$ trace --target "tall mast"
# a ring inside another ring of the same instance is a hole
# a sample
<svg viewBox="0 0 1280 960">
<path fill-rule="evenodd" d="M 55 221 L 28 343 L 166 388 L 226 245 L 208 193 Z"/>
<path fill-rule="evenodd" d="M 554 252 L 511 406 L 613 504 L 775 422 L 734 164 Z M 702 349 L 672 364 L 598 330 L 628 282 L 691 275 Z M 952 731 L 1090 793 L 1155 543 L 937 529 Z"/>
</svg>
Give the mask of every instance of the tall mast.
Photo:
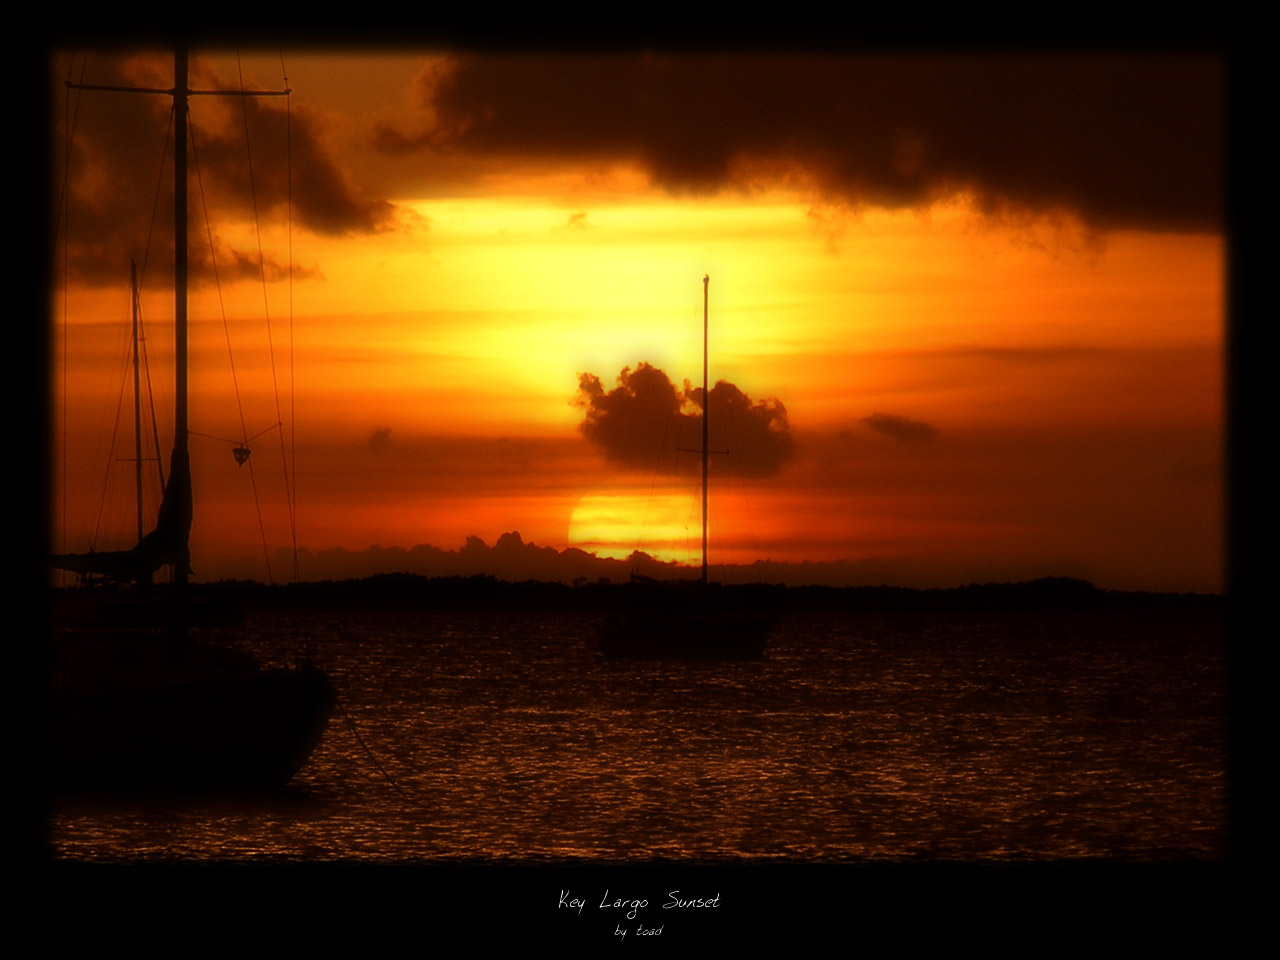
<svg viewBox="0 0 1280 960">
<path fill-rule="evenodd" d="M 708 477 L 709 455 L 709 422 L 708 361 L 708 297 L 709 275 L 704 275 L 704 345 L 703 368 L 703 403 L 701 459 L 702 483 L 702 550 L 701 583 L 705 585 L 708 581 Z"/>
<path fill-rule="evenodd" d="M 135 448 L 134 452 L 137 536 L 140 542 L 144 536 L 143 516 L 142 465 L 141 417 L 139 354 L 139 302 L 136 261 L 131 260 L 132 340 L 132 356 L 134 399 L 134 418 Z"/>
<path fill-rule="evenodd" d="M 187 179 L 188 51 L 180 44 L 175 50 L 173 104 L 175 119 L 175 168 L 174 223 L 175 266 L 175 432 L 173 457 L 189 472 L 188 420 L 188 389 L 187 360 L 188 356 L 187 311 L 188 252 L 187 247 Z M 180 562 L 174 566 L 175 583 L 184 587 L 188 579 L 188 563 Z"/>
</svg>

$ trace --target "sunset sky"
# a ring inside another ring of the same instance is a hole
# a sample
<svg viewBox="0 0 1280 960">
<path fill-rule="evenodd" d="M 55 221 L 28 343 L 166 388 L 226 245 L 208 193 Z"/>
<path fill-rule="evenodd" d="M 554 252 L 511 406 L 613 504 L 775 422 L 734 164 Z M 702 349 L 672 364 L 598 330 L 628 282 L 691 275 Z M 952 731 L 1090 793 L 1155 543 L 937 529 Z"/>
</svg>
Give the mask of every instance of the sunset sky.
<svg viewBox="0 0 1280 960">
<path fill-rule="evenodd" d="M 263 557 L 290 543 L 282 465 L 296 454 L 297 543 L 310 551 L 431 544 L 449 550 L 514 531 L 538 546 L 699 562 L 696 456 L 696 413 L 701 374 L 702 276 L 710 275 L 710 370 L 713 400 L 712 471 L 712 562 L 850 560 L 872 581 L 931 587 L 1056 575 L 1082 577 L 1108 589 L 1223 590 L 1224 390 L 1223 65 L 1212 57 L 610 53 L 563 55 L 429 51 L 234 53 L 193 51 L 191 87 L 282 88 L 281 61 L 294 94 L 284 99 L 192 98 L 191 255 L 201 281 L 192 291 L 193 569 L 198 579 L 267 576 Z M 161 168 L 169 105 L 165 97 L 63 90 L 63 82 L 171 86 L 171 55 L 63 52 L 51 65 L 58 212 L 52 295 L 55 549 L 116 549 L 133 543 L 129 385 L 129 259 L 146 260 L 143 311 L 164 456 L 172 440 L 172 165 Z M 237 467 L 231 448 L 258 433 L 249 466 Z"/>
</svg>

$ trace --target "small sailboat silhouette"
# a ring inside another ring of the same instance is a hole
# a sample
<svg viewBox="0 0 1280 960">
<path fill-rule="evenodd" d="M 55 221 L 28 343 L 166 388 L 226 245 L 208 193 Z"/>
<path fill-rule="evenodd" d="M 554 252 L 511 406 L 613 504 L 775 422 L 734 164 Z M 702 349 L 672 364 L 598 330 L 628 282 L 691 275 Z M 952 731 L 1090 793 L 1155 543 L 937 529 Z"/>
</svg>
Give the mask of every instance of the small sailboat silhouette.
<svg viewBox="0 0 1280 960">
<path fill-rule="evenodd" d="M 698 581 L 665 583 L 634 575 L 627 588 L 634 591 L 629 612 L 608 618 L 601 627 L 598 646 L 603 657 L 621 659 L 756 659 L 762 657 L 773 625 L 767 616 L 731 605 L 720 585 L 709 581 L 709 457 L 714 451 L 710 450 L 708 368 L 709 316 L 709 275 L 703 275 L 703 380 L 700 448 L 687 451 L 701 454 L 701 567 Z"/>
</svg>

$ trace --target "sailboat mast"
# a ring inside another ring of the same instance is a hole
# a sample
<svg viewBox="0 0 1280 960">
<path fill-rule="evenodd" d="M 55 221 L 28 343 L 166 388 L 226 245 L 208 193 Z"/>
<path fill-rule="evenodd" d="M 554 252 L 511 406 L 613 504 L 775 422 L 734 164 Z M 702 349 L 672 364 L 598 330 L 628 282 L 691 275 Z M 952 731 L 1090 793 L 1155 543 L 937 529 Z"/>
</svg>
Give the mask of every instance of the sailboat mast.
<svg viewBox="0 0 1280 960">
<path fill-rule="evenodd" d="M 701 582 L 705 585 L 708 581 L 708 491 L 709 443 L 709 403 L 708 380 L 708 297 L 709 275 L 704 275 L 704 330 L 703 385 L 702 441 L 701 450 L 702 494 L 702 549 Z"/>
<path fill-rule="evenodd" d="M 188 364 L 187 309 L 188 257 L 187 242 L 187 183 L 188 51 L 180 44 L 175 51 L 173 103 L 175 118 L 175 186 L 174 209 L 175 276 L 175 424 L 174 457 L 185 465 L 189 462 L 188 434 Z M 184 586 L 188 578 L 187 563 L 177 563 L 174 568 L 175 582 Z"/>
<path fill-rule="evenodd" d="M 135 444 L 134 454 L 137 534 L 138 540 L 142 540 L 144 533 L 143 516 L 142 468 L 141 413 L 139 356 L 139 302 L 136 261 L 131 260 L 131 277 L 132 331 L 133 336 L 132 353 L 134 400 L 134 422 Z"/>
</svg>

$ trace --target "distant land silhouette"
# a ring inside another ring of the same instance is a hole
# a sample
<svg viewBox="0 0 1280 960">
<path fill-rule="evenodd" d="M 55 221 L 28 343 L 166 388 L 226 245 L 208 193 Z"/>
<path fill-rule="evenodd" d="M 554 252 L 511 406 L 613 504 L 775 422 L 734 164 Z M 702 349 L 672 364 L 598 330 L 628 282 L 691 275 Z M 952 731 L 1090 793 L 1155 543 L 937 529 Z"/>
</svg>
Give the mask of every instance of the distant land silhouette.
<svg viewBox="0 0 1280 960">
<path fill-rule="evenodd" d="M 372 546 L 358 552 L 335 547 L 316 551 L 300 548 L 298 559 L 300 578 L 305 581 L 361 578 L 380 574 L 407 573 L 431 577 L 468 577 L 481 574 L 512 581 L 534 580 L 569 584 L 600 581 L 625 582 L 633 573 L 661 580 L 698 578 L 699 570 L 695 562 L 664 561 L 639 550 L 622 559 L 602 558 L 574 546 L 561 550 L 524 541 L 519 532 L 504 532 L 491 547 L 479 536 L 470 536 L 459 550 L 447 550 L 425 543 L 411 548 Z M 896 583 L 919 586 L 918 565 L 908 560 L 875 558 L 866 560 L 793 563 L 763 560 L 750 564 L 710 564 L 711 578 L 726 583 L 767 583 L 794 586 L 820 585 L 839 586 Z M 292 557 L 285 547 L 272 556 L 272 570 L 292 569 Z M 202 571 L 202 580 L 228 579 L 237 575 L 208 568 Z M 997 571 L 983 571 L 981 579 L 1013 579 Z M 953 583 L 965 582 L 963 576 L 951 579 Z M 241 569 L 254 569 L 246 563 Z"/>
<path fill-rule="evenodd" d="M 509 581 L 535 580 L 571 584 L 604 579 L 616 582 L 627 581 L 633 573 L 658 579 L 696 578 L 699 570 L 695 565 L 657 559 L 639 549 L 626 559 L 601 558 L 574 546 L 561 550 L 524 541 L 519 532 L 503 533 L 491 547 L 479 536 L 470 536 L 459 550 L 445 550 L 425 543 L 409 548 L 372 546 L 357 553 L 339 548 L 318 551 L 300 550 L 298 561 L 303 580 L 360 578 L 378 574 L 407 573 L 433 577 L 486 575 Z M 836 567 L 849 567 L 845 564 L 815 565 L 833 568 L 819 572 L 808 564 L 799 565 L 766 562 L 745 566 L 711 566 L 716 578 L 730 582 L 844 583 Z M 289 569 L 289 555 L 282 549 L 272 564 L 287 564 L 278 569 Z"/>
<path fill-rule="evenodd" d="M 1225 612 L 1225 597 L 1211 594 L 1102 590 L 1085 581 L 1060 576 L 1021 582 L 972 584 L 949 588 L 787 586 L 767 583 L 711 584 L 711 589 L 732 605 L 777 611 L 815 612 L 820 611 L 992 614 L 1011 612 L 1069 614 L 1093 612 L 1219 616 Z M 303 609 L 391 609 L 482 610 L 509 609 L 596 612 L 628 610 L 639 598 L 637 591 L 653 590 L 654 583 L 580 581 L 575 585 L 534 580 L 510 581 L 487 575 L 435 577 L 394 572 L 355 579 L 311 581 L 269 585 L 253 581 L 231 580 L 193 586 L 196 597 L 218 609 L 286 608 Z"/>
<path fill-rule="evenodd" d="M 451 551 L 424 544 L 410 548 L 374 546 L 355 553 L 341 548 L 299 551 L 300 583 L 275 585 L 277 598 L 286 594 L 300 602 L 333 600 L 340 603 L 440 601 L 477 602 L 533 601 L 536 605 L 610 607 L 625 593 L 633 574 L 658 581 L 694 581 L 700 572 L 696 566 L 658 560 L 639 550 L 627 559 L 600 558 L 574 547 L 562 551 L 525 542 L 517 531 L 503 534 L 492 547 L 479 537 L 469 537 L 461 549 Z M 711 565 L 711 579 L 726 590 L 782 606 L 797 608 L 852 605 L 922 608 L 1126 608 L 1176 605 L 1213 606 L 1224 599 L 1218 594 L 1100 589 L 1084 578 L 1061 576 L 956 578 L 948 587 L 920 586 L 893 576 L 910 570 L 907 564 L 871 560 L 792 563 L 765 561 L 744 565 Z M 267 599 L 260 581 L 217 574 L 200 578 L 215 592 Z M 288 552 L 281 550 L 275 561 L 278 570 L 291 568 Z"/>
<path fill-rule="evenodd" d="M 531 580 L 569 585 L 600 582 L 623 583 L 636 574 L 660 580 L 697 579 L 697 564 L 659 560 L 640 550 L 623 559 L 601 558 L 574 546 L 561 550 L 524 541 L 519 532 L 503 533 L 491 547 L 479 536 L 470 536 L 461 548 L 449 551 L 426 543 L 411 548 L 372 546 L 358 552 L 339 548 L 321 550 L 300 549 L 298 559 L 299 579 L 307 581 L 359 579 L 382 574 L 414 574 L 426 577 L 469 577 L 481 575 L 514 582 Z M 1026 571 L 1025 566 L 1001 565 L 980 559 L 930 563 L 915 557 L 884 557 L 853 561 L 789 562 L 763 560 L 748 564 L 710 564 L 710 578 L 725 584 L 767 583 L 776 585 L 836 587 L 890 585 L 918 588 L 959 586 L 966 583 L 1007 582 L 1065 575 L 1088 581 L 1088 572 L 1071 570 Z M 196 572 L 204 582 L 238 578 L 262 566 L 247 560 L 233 568 L 204 567 Z M 282 547 L 272 558 L 272 570 L 292 570 L 292 556 Z"/>
</svg>

